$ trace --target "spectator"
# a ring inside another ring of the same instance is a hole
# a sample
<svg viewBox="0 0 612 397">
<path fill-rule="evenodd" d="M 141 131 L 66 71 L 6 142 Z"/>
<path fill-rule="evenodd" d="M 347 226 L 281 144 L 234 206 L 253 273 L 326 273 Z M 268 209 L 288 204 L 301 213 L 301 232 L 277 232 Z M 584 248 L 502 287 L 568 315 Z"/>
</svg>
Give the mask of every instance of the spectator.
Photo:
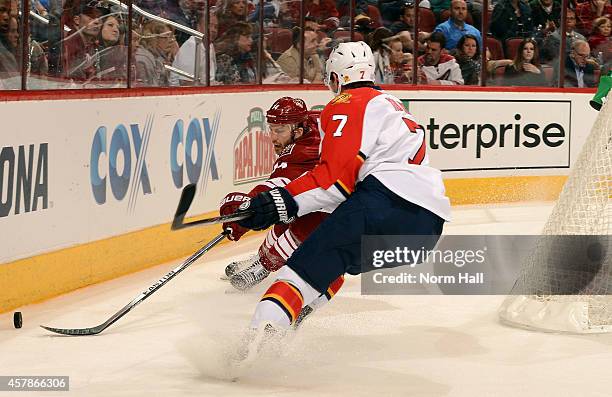
<svg viewBox="0 0 612 397">
<path fill-rule="evenodd" d="M 559 58 L 560 48 L 560 39 L 561 29 L 556 29 L 545 37 L 542 44 L 540 54 L 542 62 L 550 63 Z M 586 41 L 586 38 L 575 30 L 576 24 L 576 18 L 574 10 L 570 9 L 566 9 L 566 53 L 564 57 L 570 52 L 574 41 L 579 40 Z"/>
<path fill-rule="evenodd" d="M 16 16 L 11 16 L 9 20 L 9 24 L 8 29 L 5 33 L 4 30 L 1 34 L 2 41 L 4 45 L 12 51 L 17 58 L 17 53 L 19 46 L 19 25 Z"/>
<path fill-rule="evenodd" d="M 15 16 L 11 16 L 9 22 L 9 29 L 4 41 L 4 36 L 0 44 L 14 56 L 16 69 L 13 71 L 16 73 L 20 72 L 20 65 L 22 61 L 21 53 L 22 51 L 19 38 L 20 38 L 20 33 L 18 20 Z M 30 64 L 29 71 L 31 75 L 46 75 L 48 72 L 48 65 L 45 52 L 44 51 L 38 42 L 31 39 L 29 59 Z M 0 55 L 0 63 L 1 61 L 2 55 Z M 3 68 L 0 65 L 0 70 Z"/>
<path fill-rule="evenodd" d="M 306 16 L 313 18 L 318 24 L 325 26 L 324 30 L 328 33 L 335 31 L 340 25 L 339 14 L 334 0 L 303 0 L 306 14 Z M 299 25 L 301 12 L 301 1 L 291 1 L 289 4 L 288 9 L 284 16 L 283 22 L 284 26 L 293 27 Z"/>
<path fill-rule="evenodd" d="M 560 0 L 531 0 L 529 4 L 530 8 L 531 8 L 532 20 L 534 27 L 542 29 L 548 29 L 550 31 L 554 31 L 556 27 L 560 26 L 561 6 Z"/>
<path fill-rule="evenodd" d="M 218 35 L 222 37 L 227 30 L 238 22 L 247 22 L 247 0 L 224 0 L 222 9 L 218 17 Z"/>
<path fill-rule="evenodd" d="M 436 20 L 439 21 L 441 20 L 441 14 L 445 11 L 449 9 L 451 4 L 451 0 L 431 0 L 430 3 L 431 9 L 436 17 Z"/>
<path fill-rule="evenodd" d="M 609 0 L 589 0 L 576 6 L 577 29 L 584 35 L 589 34 L 593 29 L 593 23 L 596 18 L 603 16 L 612 17 L 612 7 L 610 4 Z"/>
<path fill-rule="evenodd" d="M 374 56 L 375 66 L 375 83 L 380 84 L 393 84 L 393 74 L 390 67 L 391 59 L 390 61 L 391 50 L 386 41 L 389 38 L 394 37 L 392 32 L 386 28 L 382 27 L 375 30 L 370 36 L 371 37 L 368 44 L 371 48 Z"/>
<path fill-rule="evenodd" d="M 173 62 L 172 66 L 193 75 L 195 66 L 195 50 L 196 42 L 195 37 L 192 36 L 181 46 Z M 216 58 L 215 47 L 213 43 L 216 40 L 218 31 L 218 22 L 215 14 L 211 11 L 209 19 L 210 45 L 209 47 L 210 61 L 209 73 L 211 85 L 215 81 L 216 71 Z M 205 84 L 206 80 L 205 70 L 206 72 L 206 54 L 205 43 L 202 41 L 200 55 L 200 82 Z M 174 86 L 183 85 L 192 85 L 193 81 L 171 72 L 170 77 L 170 85 Z M 202 33 L 206 33 L 205 14 L 200 14 L 197 30 Z"/>
<path fill-rule="evenodd" d="M 98 49 L 99 62 L 98 71 L 101 78 L 107 80 L 126 81 L 127 77 L 127 49 L 124 43 L 121 41 L 122 31 L 126 29 L 115 14 L 110 14 L 102 18 L 102 25 L 98 39 L 99 44 Z"/>
<path fill-rule="evenodd" d="M 323 69 L 322 63 L 317 53 L 318 43 L 318 36 L 313 30 L 304 30 L 304 78 L 312 83 L 322 83 Z M 290 77 L 299 77 L 300 71 L 300 40 L 301 30 L 296 26 L 292 31 L 292 46 L 283 53 L 277 60 L 283 71 Z"/>
<path fill-rule="evenodd" d="M 133 3 L 145 11 L 155 15 L 173 20 L 173 15 L 168 12 L 172 7 L 172 3 L 169 7 L 166 0 L 137 0 Z M 178 3 L 176 3 L 176 7 L 178 10 Z M 178 20 L 174 22 L 179 22 Z"/>
<path fill-rule="evenodd" d="M 92 78 L 97 74 L 98 60 L 96 55 L 98 44 L 97 40 L 101 26 L 100 18 L 104 9 L 90 6 L 90 0 L 81 0 L 76 6 L 72 13 L 73 17 L 72 22 L 74 29 L 69 32 L 63 43 L 63 71 L 65 76 L 77 80 L 88 80 Z"/>
<path fill-rule="evenodd" d="M 514 60 L 508 59 L 501 59 L 491 60 L 491 52 L 487 47 L 486 52 L 486 69 L 489 75 L 495 78 L 496 72 L 497 69 L 502 67 L 504 68 L 508 65 L 512 64 Z"/>
<path fill-rule="evenodd" d="M 581 88 L 590 87 L 597 87 L 597 82 L 595 76 L 595 71 L 599 69 L 599 65 L 597 63 L 590 55 L 590 48 L 588 42 L 580 40 L 575 40 L 573 43 L 572 48 L 565 60 L 565 72 L 564 87 L 577 87 Z M 555 68 L 555 76 L 558 76 L 558 68 Z"/>
<path fill-rule="evenodd" d="M 263 59 L 264 63 L 262 73 L 262 84 L 292 84 L 299 83 L 299 77 L 292 77 L 286 74 L 268 51 L 268 41 L 267 36 L 269 35 L 264 34 L 264 50 Z"/>
<path fill-rule="evenodd" d="M 459 65 L 464 82 L 465 85 L 477 85 L 480 83 L 481 67 L 481 57 L 480 46 L 476 36 L 470 34 L 466 34 L 461 37 L 455 49 L 451 53 Z"/>
<path fill-rule="evenodd" d="M 403 52 L 401 40 L 395 35 L 383 40 L 381 50 L 374 54 L 376 63 L 375 68 L 375 75 L 376 83 L 381 84 L 404 84 L 412 82 L 412 54 Z"/>
<path fill-rule="evenodd" d="M 394 33 L 392 34 L 397 34 L 402 31 L 406 31 L 413 32 L 414 30 L 415 15 L 414 8 L 414 3 L 410 2 L 403 5 L 400 16 L 399 20 L 391 24 L 389 29 Z"/>
<path fill-rule="evenodd" d="M 438 25 L 434 30 L 436 32 L 440 32 L 445 35 L 446 43 L 445 48 L 449 50 L 456 48 L 459 39 L 466 34 L 471 34 L 477 38 L 479 47 L 483 46 L 480 31 L 473 26 L 465 22 L 467 15 L 467 3 L 463 0 L 452 0 L 451 5 L 450 18 L 446 21 Z"/>
<path fill-rule="evenodd" d="M 135 86 L 168 86 L 168 74 L 164 66 L 170 56 L 173 46 L 176 42 L 172 30 L 165 24 L 155 21 L 147 21 L 143 26 L 140 44 L 135 52 L 136 74 Z"/>
<path fill-rule="evenodd" d="M 520 44 L 512 64 L 506 66 L 504 73 L 504 85 L 509 86 L 542 86 L 547 85 L 545 76 L 539 62 L 539 56 L 536 41 L 531 38 L 523 40 Z"/>
<path fill-rule="evenodd" d="M 398 35 L 402 42 L 404 51 L 413 51 L 414 43 L 411 36 L 414 31 L 414 16 L 415 12 L 413 3 L 406 3 L 402 9 L 402 13 L 399 21 L 393 23 L 389 29 L 392 31 L 394 35 Z M 418 31 L 418 48 L 420 52 L 424 52 L 426 47 L 423 43 L 429 36 L 429 32 Z"/>
<path fill-rule="evenodd" d="M 257 72 L 256 71 L 256 62 L 252 53 L 253 41 L 252 35 L 254 30 L 251 25 L 245 22 L 238 22 L 227 30 L 224 35 L 220 40 L 223 45 L 224 51 L 218 53 L 217 57 L 216 80 L 223 84 L 251 84 L 256 83 Z"/>
<path fill-rule="evenodd" d="M 420 84 L 442 85 L 462 85 L 464 82 L 462 77 L 461 70 L 454 57 L 448 54 L 442 52 L 445 44 L 445 38 L 443 34 L 439 32 L 434 32 L 427 40 L 427 46 L 426 53 L 418 58 L 419 72 L 419 80 Z"/>
<path fill-rule="evenodd" d="M 612 31 L 612 22 L 609 18 L 605 17 L 598 17 L 593 23 L 593 27 L 592 34 L 589 36 L 588 41 L 590 47 L 593 54 L 598 54 L 599 52 L 610 51 L 609 45 L 610 41 L 610 35 Z"/>
<path fill-rule="evenodd" d="M 415 0 L 379 0 L 378 5 L 381 15 L 383 19 L 383 24 L 388 27 L 401 19 L 399 18 L 404 14 L 404 10 L 406 7 L 410 7 L 414 8 Z M 423 2 L 421 2 L 421 7 L 423 7 Z"/>
<path fill-rule="evenodd" d="M 197 22 L 201 14 L 205 13 L 205 6 L 206 4 L 204 0 L 168 0 L 162 12 L 161 16 L 165 17 L 179 24 L 193 29 L 197 29 Z M 190 36 L 186 33 L 179 31 L 176 34 L 176 39 L 179 46 L 183 44 Z"/>
<path fill-rule="evenodd" d="M 490 31 L 496 38 L 504 43 L 506 39 L 516 37 L 529 37 L 533 35 L 534 31 L 530 6 L 523 0 L 502 0 L 495 5 L 492 13 L 490 25 Z"/>
<path fill-rule="evenodd" d="M 368 0 L 354 0 L 354 28 L 358 31 L 366 33 L 381 26 L 379 20 L 372 20 L 369 14 L 368 4 L 369 6 Z M 340 15 L 340 26 L 347 28 L 350 26 L 349 7 L 349 3 L 353 0 L 336 0 L 336 7 Z"/>
</svg>

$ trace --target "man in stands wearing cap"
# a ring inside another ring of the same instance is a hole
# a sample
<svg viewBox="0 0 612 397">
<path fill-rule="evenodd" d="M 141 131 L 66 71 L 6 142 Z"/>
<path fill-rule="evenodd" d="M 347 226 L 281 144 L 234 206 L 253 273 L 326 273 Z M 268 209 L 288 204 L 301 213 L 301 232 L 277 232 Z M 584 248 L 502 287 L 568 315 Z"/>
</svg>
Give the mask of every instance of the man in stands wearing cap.
<svg viewBox="0 0 612 397">
<path fill-rule="evenodd" d="M 304 173 L 314 168 L 319 161 L 320 136 L 318 129 L 318 120 L 319 112 L 308 111 L 305 102 L 299 98 L 283 97 L 276 101 L 266 113 L 266 117 L 274 150 L 278 156 L 273 168 L 273 172 L 267 180 L 254 187 L 248 194 L 234 192 L 227 194 L 221 203 L 220 215 L 228 215 L 236 211 L 241 204 L 260 193 L 278 187 L 284 186 Z M 279 224 L 271 228 L 255 256 L 246 260 L 229 264 L 224 270 L 232 285 L 239 290 L 246 290 L 258 284 L 272 272 L 281 268 L 296 249 L 327 216 L 327 213 L 316 211 L 296 219 L 290 224 Z M 307 312 L 327 302 L 337 291 L 343 283 L 343 277 L 339 277 L 319 299 L 305 311 Z M 248 230 L 233 222 L 222 225 L 229 233 L 229 240 L 238 241 Z"/>
<path fill-rule="evenodd" d="M 74 28 L 66 35 L 63 45 L 63 72 L 66 77 L 77 80 L 87 80 L 92 78 L 96 73 L 96 48 L 98 47 L 97 38 L 101 28 L 101 22 L 100 18 L 102 11 L 95 0 L 83 0 L 74 7 L 72 15 L 73 15 L 72 21 Z"/>
</svg>

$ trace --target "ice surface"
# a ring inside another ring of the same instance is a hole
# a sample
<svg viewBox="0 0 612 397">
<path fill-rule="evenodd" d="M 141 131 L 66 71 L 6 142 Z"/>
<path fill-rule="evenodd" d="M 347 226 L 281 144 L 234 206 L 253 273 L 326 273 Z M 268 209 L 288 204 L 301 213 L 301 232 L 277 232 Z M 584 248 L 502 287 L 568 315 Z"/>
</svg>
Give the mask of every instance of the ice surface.
<svg viewBox="0 0 612 397">
<path fill-rule="evenodd" d="M 503 326 L 498 322 L 496 312 L 503 296 L 359 296 L 359 278 L 350 277 L 333 301 L 306 321 L 300 331 L 294 334 L 281 356 L 264 356 L 234 382 L 227 363 L 238 342 L 265 285 L 248 294 L 232 293 L 227 283 L 218 279 L 225 265 L 233 260 L 247 257 L 259 246 L 262 235 L 214 248 L 195 264 L 102 334 L 91 337 L 67 337 L 51 335 L 37 326 L 80 327 L 98 325 L 180 261 L 172 262 L 112 281 L 80 290 L 40 304 L 23 307 L 24 327 L 20 330 L 12 329 L 12 313 L 0 314 L 0 375 L 70 375 L 71 396 L 295 396 L 609 396 L 612 392 L 612 378 L 609 373 L 612 360 L 612 334 L 579 336 L 536 333 Z M 446 226 L 445 232 L 455 234 L 537 234 L 551 210 L 550 203 L 496 207 L 465 207 L 454 210 L 454 222 Z M 63 393 L 23 393 L 19 396 L 59 396 Z"/>
</svg>

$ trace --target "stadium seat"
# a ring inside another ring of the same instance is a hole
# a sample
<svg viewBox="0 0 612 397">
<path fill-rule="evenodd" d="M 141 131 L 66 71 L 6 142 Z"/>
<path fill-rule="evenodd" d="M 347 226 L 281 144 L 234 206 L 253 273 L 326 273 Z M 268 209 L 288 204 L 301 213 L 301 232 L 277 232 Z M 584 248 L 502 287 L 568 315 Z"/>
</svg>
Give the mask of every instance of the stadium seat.
<svg viewBox="0 0 612 397">
<path fill-rule="evenodd" d="M 509 59 L 514 59 L 518 50 L 518 48 L 520 44 L 523 40 L 523 38 L 510 38 L 505 40 L 505 50 L 506 58 Z"/>
<path fill-rule="evenodd" d="M 428 33 L 433 31 L 436 25 L 436 21 L 434 13 L 430 9 L 422 7 L 419 7 L 419 31 L 429 32 Z"/>
<path fill-rule="evenodd" d="M 486 46 L 489 50 L 491 55 L 491 60 L 496 60 L 503 59 L 504 55 L 503 49 L 502 45 L 500 41 L 491 36 L 487 36 L 489 37 L 486 37 Z"/>
<path fill-rule="evenodd" d="M 268 39 L 269 47 L 271 54 L 276 57 L 291 47 L 292 43 L 292 34 L 291 30 L 283 28 L 276 28 L 266 28 L 266 32 L 271 34 Z"/>
</svg>

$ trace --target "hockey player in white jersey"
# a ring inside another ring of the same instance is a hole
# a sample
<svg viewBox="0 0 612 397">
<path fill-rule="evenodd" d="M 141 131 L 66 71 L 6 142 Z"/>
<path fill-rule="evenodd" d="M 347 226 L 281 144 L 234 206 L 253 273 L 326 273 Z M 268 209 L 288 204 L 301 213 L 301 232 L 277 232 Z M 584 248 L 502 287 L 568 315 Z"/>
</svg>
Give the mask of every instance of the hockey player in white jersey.
<svg viewBox="0 0 612 397">
<path fill-rule="evenodd" d="M 373 85 L 374 59 L 370 48 L 363 42 L 340 43 L 332 52 L 326 64 L 327 85 L 337 95 L 323 110 L 320 121 L 323 137 L 320 163 L 313 169 L 285 186 L 261 193 L 243 204 L 238 211 L 253 211 L 254 215 L 238 223 L 245 227 L 259 231 L 277 223 L 289 223 L 298 216 L 323 209 L 334 211 L 303 243 L 288 260 L 286 266 L 277 273 L 277 279 L 268 289 L 257 306 L 251 324 L 252 329 L 288 329 L 296 319 L 301 309 L 322 294 L 334 279 L 345 273 L 361 274 L 361 235 L 429 235 L 434 245 L 442 231 L 444 222 L 450 219 L 450 204 L 446 195 L 440 171 L 429 166 L 426 150 L 425 132 L 405 109 L 400 100 Z"/>
</svg>

